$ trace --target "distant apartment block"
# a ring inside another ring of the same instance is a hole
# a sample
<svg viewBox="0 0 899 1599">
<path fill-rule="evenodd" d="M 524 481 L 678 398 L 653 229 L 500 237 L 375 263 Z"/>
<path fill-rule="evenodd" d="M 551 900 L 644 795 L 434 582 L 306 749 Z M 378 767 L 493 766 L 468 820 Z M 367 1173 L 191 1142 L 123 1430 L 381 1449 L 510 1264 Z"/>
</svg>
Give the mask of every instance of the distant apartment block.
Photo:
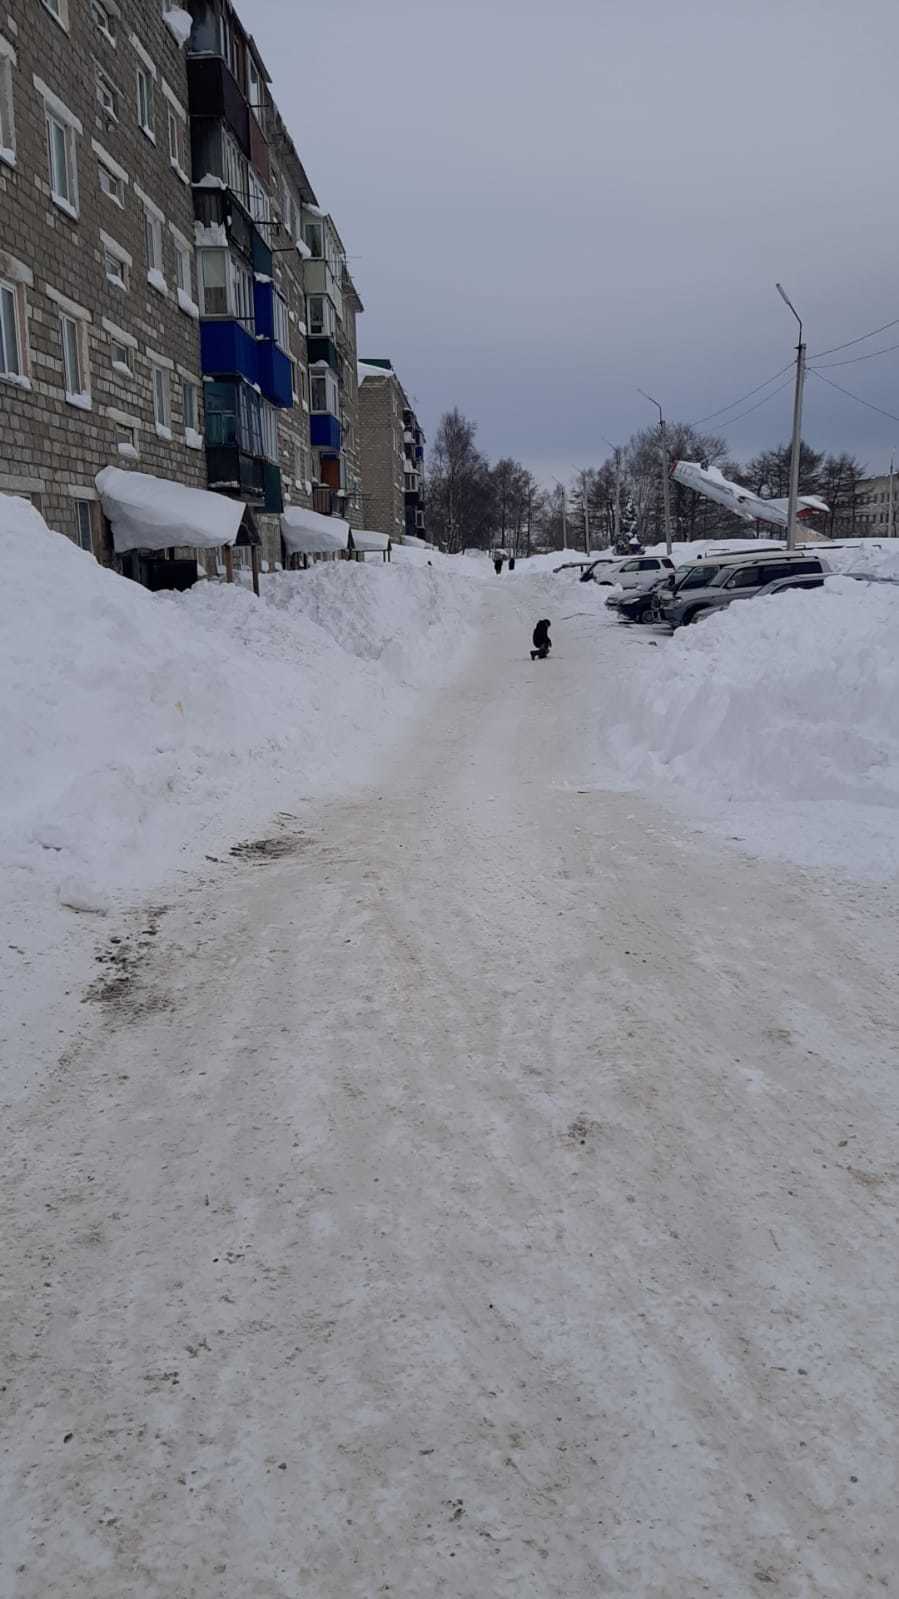
<svg viewBox="0 0 899 1599">
<path fill-rule="evenodd" d="M 402 385 L 390 361 L 384 358 L 372 358 L 359 363 L 359 421 L 361 432 L 362 488 L 367 526 L 398 540 L 404 537 L 426 538 L 422 469 L 425 438 Z"/>
<path fill-rule="evenodd" d="M 866 479 L 859 483 L 854 508 L 854 524 L 852 531 L 861 537 L 888 536 L 890 528 L 890 475 Z M 893 532 L 899 530 L 899 476 L 893 478 Z"/>
<path fill-rule="evenodd" d="M 190 0 L 188 11 L 145 0 L 7 0 L 0 23 L 0 491 L 27 495 L 53 525 L 105 560 L 114 559 L 93 479 L 102 466 L 115 465 L 226 494 L 245 503 L 247 536 L 270 566 L 283 560 L 279 514 L 291 502 L 363 524 L 356 368 L 356 317 L 362 309 L 337 228 L 321 207 L 271 92 L 267 67 L 229 0 Z"/>
</svg>

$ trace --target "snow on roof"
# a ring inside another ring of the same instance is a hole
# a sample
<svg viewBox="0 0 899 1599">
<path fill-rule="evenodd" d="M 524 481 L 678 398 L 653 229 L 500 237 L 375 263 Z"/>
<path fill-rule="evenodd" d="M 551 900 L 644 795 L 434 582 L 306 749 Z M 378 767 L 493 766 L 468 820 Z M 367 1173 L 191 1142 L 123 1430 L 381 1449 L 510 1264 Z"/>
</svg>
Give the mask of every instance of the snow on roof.
<svg viewBox="0 0 899 1599">
<path fill-rule="evenodd" d="M 391 542 L 389 536 L 375 531 L 354 529 L 351 534 L 352 548 L 359 552 L 380 552 L 387 551 L 390 547 Z"/>
<path fill-rule="evenodd" d="M 162 550 L 175 546 L 210 549 L 235 543 L 245 509 L 242 503 L 204 489 L 192 488 L 146 474 L 106 466 L 95 476 L 104 511 L 111 524 L 115 549 L 118 554 L 135 549 Z"/>
<path fill-rule="evenodd" d="M 281 517 L 281 532 L 288 550 L 295 554 L 317 554 L 347 551 L 349 547 L 349 524 L 341 518 L 326 516 L 301 506 L 292 505 L 286 507 Z"/>
<path fill-rule="evenodd" d="M 395 377 L 394 369 L 378 366 L 361 361 L 357 363 L 358 369 L 358 379 L 360 383 L 369 378 L 386 378 Z"/>
</svg>

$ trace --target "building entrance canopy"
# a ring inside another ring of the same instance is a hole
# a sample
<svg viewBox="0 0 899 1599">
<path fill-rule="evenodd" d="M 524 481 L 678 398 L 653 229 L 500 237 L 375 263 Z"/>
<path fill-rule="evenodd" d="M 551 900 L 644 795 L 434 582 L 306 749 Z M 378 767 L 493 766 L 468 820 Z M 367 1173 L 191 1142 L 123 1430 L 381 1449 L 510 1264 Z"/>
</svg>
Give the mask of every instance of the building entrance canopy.
<svg viewBox="0 0 899 1599">
<path fill-rule="evenodd" d="M 349 551 L 349 524 L 341 518 L 326 516 L 304 507 L 291 505 L 285 508 L 281 518 L 281 531 L 287 550 L 292 554 L 313 555 Z"/>
<path fill-rule="evenodd" d="M 105 515 L 111 524 L 115 551 L 120 554 L 135 550 L 161 551 L 174 547 L 209 549 L 235 545 L 245 512 L 243 503 L 219 494 L 136 472 L 105 466 L 95 478 Z"/>
</svg>

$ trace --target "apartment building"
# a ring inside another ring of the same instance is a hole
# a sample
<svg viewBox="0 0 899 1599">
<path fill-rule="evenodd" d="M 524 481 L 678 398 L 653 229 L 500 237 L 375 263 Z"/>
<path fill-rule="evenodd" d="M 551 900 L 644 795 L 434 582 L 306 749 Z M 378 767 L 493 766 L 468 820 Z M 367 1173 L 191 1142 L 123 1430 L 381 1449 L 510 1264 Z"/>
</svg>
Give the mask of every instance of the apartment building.
<svg viewBox="0 0 899 1599">
<path fill-rule="evenodd" d="M 322 210 L 272 95 L 265 63 L 229 0 L 190 0 L 189 11 L 146 0 L 9 0 L 0 20 L 0 489 L 31 496 L 50 522 L 104 559 L 114 559 L 93 479 L 110 463 L 229 495 L 247 506 L 239 543 L 260 546 L 264 565 L 281 562 L 280 512 L 290 502 L 361 524 L 362 502 L 356 379 L 356 316 L 362 310 L 336 226 Z"/>
<path fill-rule="evenodd" d="M 203 399 L 199 368 L 185 52 L 179 30 L 167 24 L 158 2 L 120 7 L 116 0 L 8 0 L 0 12 L 0 490 L 29 496 L 53 525 L 105 560 L 110 558 L 93 478 L 101 467 L 118 463 L 198 487 L 205 483 Z"/>
<path fill-rule="evenodd" d="M 389 358 L 373 358 L 362 361 L 358 367 L 359 418 L 361 434 L 362 484 L 366 525 L 399 541 L 404 537 L 426 537 L 421 468 L 424 452 L 424 434 Z"/>
<path fill-rule="evenodd" d="M 892 519 L 892 530 L 894 535 L 899 529 L 899 477 L 894 477 L 892 491 L 893 511 L 891 520 L 890 506 L 891 500 L 891 479 L 889 474 L 864 480 L 859 483 L 853 509 L 852 526 L 845 526 L 840 531 L 866 537 L 890 536 Z M 848 524 L 849 518 L 844 516 L 844 521 Z"/>
</svg>

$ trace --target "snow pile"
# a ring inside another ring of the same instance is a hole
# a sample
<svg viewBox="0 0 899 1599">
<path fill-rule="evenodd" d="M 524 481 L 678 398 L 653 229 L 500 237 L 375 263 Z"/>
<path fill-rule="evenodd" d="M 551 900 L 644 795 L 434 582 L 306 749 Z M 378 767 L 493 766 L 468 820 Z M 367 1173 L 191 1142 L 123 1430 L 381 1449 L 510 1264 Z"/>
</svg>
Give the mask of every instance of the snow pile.
<svg viewBox="0 0 899 1599">
<path fill-rule="evenodd" d="M 762 851 L 811 864 L 837 864 L 877 874 L 899 869 L 899 588 L 836 577 L 822 590 L 792 592 L 739 604 L 676 635 L 664 650 L 653 651 L 621 685 L 609 741 L 623 775 L 645 787 L 671 783 L 694 808 Z"/>
<path fill-rule="evenodd" d="M 101 567 L 65 537 L 48 531 L 39 514 L 27 503 L 0 495 L 0 548 L 5 576 L 0 598 L 3 671 L 0 681 L 0 859 L 12 893 L 52 880 L 64 902 L 101 909 L 110 893 L 161 883 L 176 865 L 189 866 L 304 797 L 359 781 L 416 708 L 416 692 L 440 679 L 471 637 L 482 585 L 427 568 L 336 563 L 267 579 L 261 603 L 239 585 L 199 584 L 186 595 L 155 595 Z"/>
</svg>

